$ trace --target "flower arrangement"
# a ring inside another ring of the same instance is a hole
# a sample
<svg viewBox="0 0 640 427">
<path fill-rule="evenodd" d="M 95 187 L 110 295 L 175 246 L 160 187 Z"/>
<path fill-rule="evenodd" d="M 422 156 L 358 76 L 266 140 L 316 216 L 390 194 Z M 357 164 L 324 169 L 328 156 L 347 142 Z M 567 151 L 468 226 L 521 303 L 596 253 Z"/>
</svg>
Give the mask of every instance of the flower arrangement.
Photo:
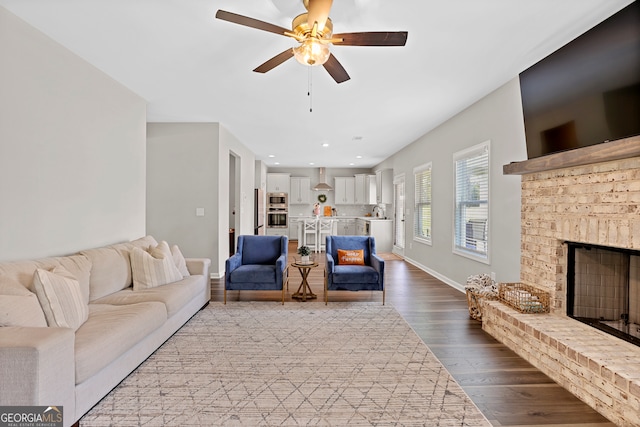
<svg viewBox="0 0 640 427">
<path fill-rule="evenodd" d="M 302 256 L 309 256 L 311 253 L 311 251 L 309 247 L 303 245 L 298 248 L 297 253 Z"/>
</svg>

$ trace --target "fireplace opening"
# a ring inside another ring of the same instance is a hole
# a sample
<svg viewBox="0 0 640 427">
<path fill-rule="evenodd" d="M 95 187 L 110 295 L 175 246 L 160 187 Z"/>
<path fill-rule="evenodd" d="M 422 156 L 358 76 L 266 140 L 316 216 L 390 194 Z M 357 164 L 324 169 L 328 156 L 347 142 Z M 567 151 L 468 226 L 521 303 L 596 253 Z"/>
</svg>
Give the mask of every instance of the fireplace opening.
<svg viewBox="0 0 640 427">
<path fill-rule="evenodd" d="M 632 250 L 568 242 L 567 295 L 567 315 L 617 337 L 640 346 L 640 252 Z"/>
</svg>

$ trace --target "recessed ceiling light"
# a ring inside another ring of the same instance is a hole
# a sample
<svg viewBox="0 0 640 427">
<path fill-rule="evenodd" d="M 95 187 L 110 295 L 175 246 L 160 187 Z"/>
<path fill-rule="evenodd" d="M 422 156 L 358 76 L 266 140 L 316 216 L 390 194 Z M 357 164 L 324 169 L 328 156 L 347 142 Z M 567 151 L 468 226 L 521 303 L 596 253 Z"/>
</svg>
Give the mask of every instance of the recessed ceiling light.
<svg viewBox="0 0 640 427">
<path fill-rule="evenodd" d="M 324 143 L 323 142 L 322 147 L 329 147 L 329 143 Z"/>
<path fill-rule="evenodd" d="M 280 162 L 276 162 L 273 164 L 278 165 L 280 164 Z"/>
<path fill-rule="evenodd" d="M 363 140 L 363 137 L 361 136 L 355 136 L 352 138 L 354 141 L 358 141 Z"/>
<path fill-rule="evenodd" d="M 274 158 L 276 156 L 272 154 L 271 154 L 267 156 L 270 158 Z"/>
<path fill-rule="evenodd" d="M 362 159 L 362 157 L 363 156 L 359 155 L 355 157 L 358 159 Z"/>
<path fill-rule="evenodd" d="M 350 165 L 351 166 L 352 166 L 356 164 L 352 162 L 348 164 Z"/>
</svg>

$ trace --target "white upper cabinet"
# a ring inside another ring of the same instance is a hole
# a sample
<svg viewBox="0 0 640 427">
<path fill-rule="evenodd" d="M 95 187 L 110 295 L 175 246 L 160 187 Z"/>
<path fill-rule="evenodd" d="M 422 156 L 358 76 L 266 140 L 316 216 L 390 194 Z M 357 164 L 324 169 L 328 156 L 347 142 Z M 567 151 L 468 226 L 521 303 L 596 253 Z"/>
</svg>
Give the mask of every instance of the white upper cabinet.
<svg viewBox="0 0 640 427">
<path fill-rule="evenodd" d="M 267 192 L 275 192 L 290 193 L 290 174 L 286 173 L 267 173 Z"/>
<path fill-rule="evenodd" d="M 355 204 L 355 177 L 335 177 L 334 179 L 335 183 L 334 187 L 335 197 L 335 205 L 346 204 Z"/>
<path fill-rule="evenodd" d="M 354 204 L 376 204 L 376 175 L 361 174 L 357 174 L 355 177 L 355 181 Z"/>
<path fill-rule="evenodd" d="M 393 169 L 384 169 L 376 172 L 376 203 L 391 204 L 393 203 Z"/>
<path fill-rule="evenodd" d="M 289 204 L 311 204 L 311 181 L 310 177 L 290 177 L 290 185 Z"/>
</svg>

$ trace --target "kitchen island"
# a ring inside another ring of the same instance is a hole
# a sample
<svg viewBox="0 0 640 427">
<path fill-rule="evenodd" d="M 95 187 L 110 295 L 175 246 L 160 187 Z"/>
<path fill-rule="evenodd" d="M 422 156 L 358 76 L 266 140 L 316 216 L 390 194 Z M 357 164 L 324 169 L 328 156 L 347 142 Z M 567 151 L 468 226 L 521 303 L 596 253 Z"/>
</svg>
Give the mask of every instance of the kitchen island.
<svg viewBox="0 0 640 427">
<path fill-rule="evenodd" d="M 335 220 L 332 229 L 332 235 L 366 235 L 374 237 L 376 241 L 376 251 L 381 253 L 384 252 L 391 252 L 393 247 L 393 220 L 373 217 L 340 216 L 324 217 L 321 216 L 317 218 L 326 218 Z M 298 248 L 303 244 L 304 220 L 311 220 L 316 218 L 312 216 L 299 216 L 297 217 L 291 217 L 291 222 L 297 224 L 297 228 Z"/>
</svg>

